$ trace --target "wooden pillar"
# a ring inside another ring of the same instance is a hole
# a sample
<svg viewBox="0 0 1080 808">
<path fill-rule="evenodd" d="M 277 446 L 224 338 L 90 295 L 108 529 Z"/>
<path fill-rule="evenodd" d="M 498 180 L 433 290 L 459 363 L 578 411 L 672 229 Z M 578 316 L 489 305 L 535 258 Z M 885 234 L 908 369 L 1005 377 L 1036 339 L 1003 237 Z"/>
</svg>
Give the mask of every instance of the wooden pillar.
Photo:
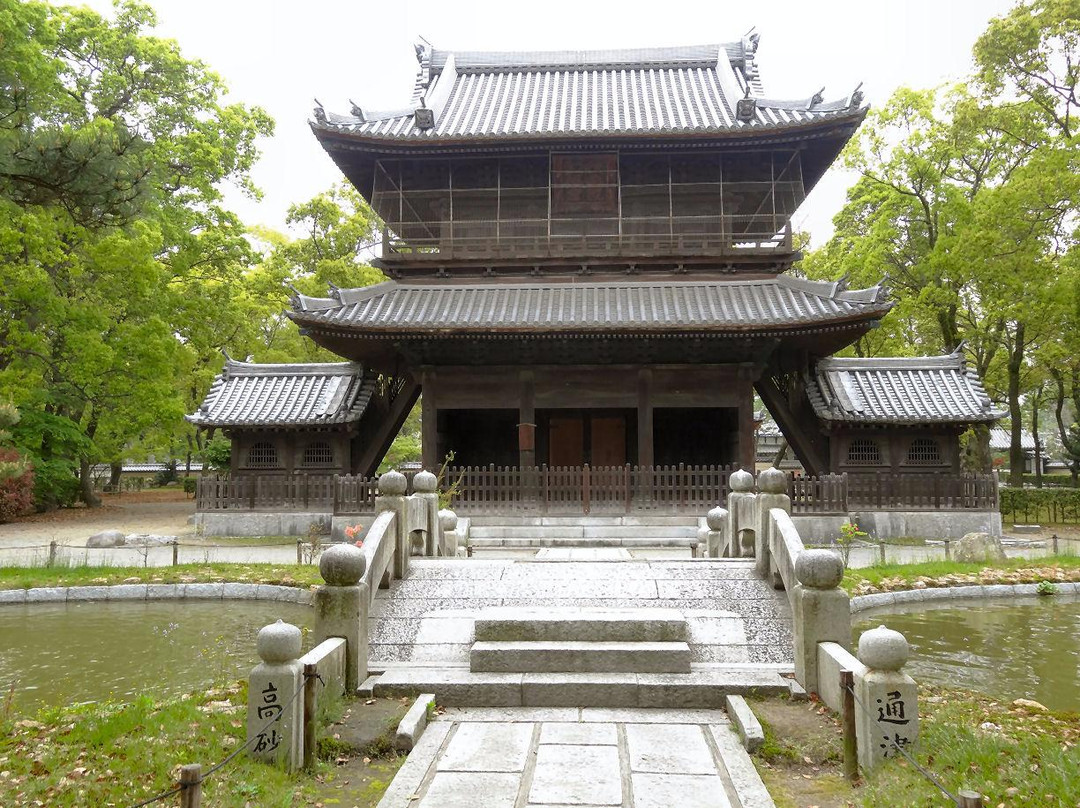
<svg viewBox="0 0 1080 808">
<path fill-rule="evenodd" d="M 520 371 L 519 420 L 518 426 L 519 466 L 523 468 L 535 467 L 536 463 L 535 437 L 536 429 L 535 404 L 535 375 L 531 370 Z"/>
<path fill-rule="evenodd" d="M 751 472 L 755 472 L 756 453 L 752 388 L 748 385 L 740 399 L 738 415 L 738 463 L 742 468 Z"/>
<path fill-rule="evenodd" d="M 637 412 L 638 448 L 637 465 L 642 466 L 655 466 L 652 389 L 652 370 L 648 368 L 641 368 L 638 374 L 638 408 Z"/>
<path fill-rule="evenodd" d="M 436 374 L 434 370 L 424 369 L 421 374 L 422 400 L 422 464 L 424 469 L 437 473 L 442 459 L 438 457 L 438 419 L 436 381 Z"/>
</svg>

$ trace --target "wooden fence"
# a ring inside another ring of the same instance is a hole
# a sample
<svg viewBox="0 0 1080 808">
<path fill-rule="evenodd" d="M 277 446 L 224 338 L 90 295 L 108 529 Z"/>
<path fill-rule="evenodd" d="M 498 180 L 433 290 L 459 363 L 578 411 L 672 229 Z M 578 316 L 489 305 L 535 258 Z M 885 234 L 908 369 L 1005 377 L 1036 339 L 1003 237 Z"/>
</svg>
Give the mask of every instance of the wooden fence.
<svg viewBox="0 0 1080 808">
<path fill-rule="evenodd" d="M 447 470 L 445 485 L 453 486 L 452 509 L 464 513 L 485 511 L 505 512 L 622 514 L 648 512 L 687 512 L 704 513 L 724 499 L 728 490 L 728 478 L 737 466 L 627 466 L 536 467 L 452 467 Z"/>
<path fill-rule="evenodd" d="M 650 513 L 703 513 L 727 500 L 729 476 L 738 466 L 584 466 L 576 467 L 450 467 L 445 474 L 443 489 L 452 488 L 451 508 L 462 513 L 615 514 Z M 998 487 L 994 475 L 902 475 L 874 473 L 793 477 L 789 489 L 794 514 L 844 514 L 854 510 L 989 510 L 998 508 Z M 295 475 L 272 477 L 202 477 L 197 481 L 196 510 L 209 512 L 228 510 L 264 511 L 307 510 L 349 515 L 374 513 L 377 479 L 343 475 Z"/>
</svg>

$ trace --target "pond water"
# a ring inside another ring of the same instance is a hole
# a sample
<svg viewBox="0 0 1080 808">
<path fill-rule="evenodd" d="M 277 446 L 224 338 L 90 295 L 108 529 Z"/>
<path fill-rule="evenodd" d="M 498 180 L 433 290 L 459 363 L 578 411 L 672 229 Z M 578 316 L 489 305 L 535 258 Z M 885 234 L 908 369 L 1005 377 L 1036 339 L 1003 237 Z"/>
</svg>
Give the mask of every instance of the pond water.
<svg viewBox="0 0 1080 808">
<path fill-rule="evenodd" d="M 228 601 L 150 601 L 126 602 L 36 604 L 0 607 L 0 700 L 5 698 L 14 684 L 14 703 L 19 710 L 108 699 L 129 700 L 138 693 L 165 698 L 244 678 L 258 661 L 254 641 L 258 629 L 279 618 L 305 629 L 312 625 L 312 609 L 291 603 Z"/>
<path fill-rule="evenodd" d="M 917 681 L 977 690 L 1000 699 L 1031 698 L 1053 709 L 1080 712 L 1080 598 L 1044 597 L 1013 601 L 991 600 L 965 600 L 960 607 L 956 601 L 892 608 L 860 617 L 854 628 L 855 642 L 863 631 L 883 624 L 904 634 L 913 648 L 905 671 Z"/>
</svg>

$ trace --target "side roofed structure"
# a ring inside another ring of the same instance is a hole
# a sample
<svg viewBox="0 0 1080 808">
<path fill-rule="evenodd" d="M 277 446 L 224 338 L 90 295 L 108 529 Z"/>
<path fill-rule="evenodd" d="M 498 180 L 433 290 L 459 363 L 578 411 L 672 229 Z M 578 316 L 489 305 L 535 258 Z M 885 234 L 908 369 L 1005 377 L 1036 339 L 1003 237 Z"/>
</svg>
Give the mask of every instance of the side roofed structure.
<svg viewBox="0 0 1080 808">
<path fill-rule="evenodd" d="M 887 471 L 899 473 L 960 472 L 959 434 L 974 424 L 991 424 L 1003 415 L 995 410 L 978 377 L 967 367 L 961 352 L 946 355 L 896 358 L 831 358 L 815 362 L 807 387 L 810 402 L 829 437 L 833 471 L 862 472 Z"/>
<path fill-rule="evenodd" d="M 297 473 L 324 474 L 353 473 L 362 455 L 361 426 L 370 407 L 377 407 L 379 398 L 379 378 L 356 363 L 258 364 L 227 359 L 222 372 L 216 377 L 202 405 L 186 420 L 207 431 L 221 429 L 232 441 L 231 473 L 267 477 Z"/>
</svg>

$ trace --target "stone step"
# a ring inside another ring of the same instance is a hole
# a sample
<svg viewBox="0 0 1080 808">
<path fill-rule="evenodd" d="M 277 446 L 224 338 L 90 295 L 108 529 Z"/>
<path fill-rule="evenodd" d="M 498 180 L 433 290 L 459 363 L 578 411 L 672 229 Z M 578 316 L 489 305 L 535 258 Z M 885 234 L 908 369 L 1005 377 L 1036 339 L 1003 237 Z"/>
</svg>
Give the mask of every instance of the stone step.
<svg viewBox="0 0 1080 808">
<path fill-rule="evenodd" d="M 473 526 L 586 526 L 593 527 L 616 526 L 652 526 L 669 525 L 696 526 L 704 514 L 673 514 L 606 516 L 602 515 L 526 516 L 477 514 L 469 516 Z"/>
<path fill-rule="evenodd" d="M 480 537 L 470 534 L 469 545 L 478 548 L 510 548 L 571 547 L 617 547 L 640 548 L 672 547 L 689 548 L 698 546 L 700 541 L 696 535 L 692 537 L 610 538 L 590 538 L 552 537 L 548 536 L 523 538 L 487 537 Z"/>
<path fill-rule="evenodd" d="M 551 525 L 543 526 L 521 525 L 500 525 L 478 526 L 474 524 L 470 528 L 470 537 L 474 539 L 481 538 L 610 538 L 669 538 L 673 537 L 688 538 L 696 538 L 698 534 L 698 525 L 653 525 L 649 526 L 627 525 Z"/>
<path fill-rule="evenodd" d="M 521 673 L 473 672 L 461 667 L 397 667 L 385 672 L 374 684 L 374 694 L 379 697 L 402 697 L 434 692 L 438 704 L 450 707 L 506 707 L 510 706 L 563 707 L 723 708 L 726 695 L 771 694 L 787 693 L 786 680 L 775 671 L 749 668 L 714 667 L 694 670 L 690 673 Z"/>
<path fill-rule="evenodd" d="M 681 612 L 673 609 L 646 608 L 636 609 L 530 608 L 497 607 L 481 610 L 475 621 L 474 637 L 477 642 L 645 642 L 660 643 L 685 642 L 688 638 L 687 624 Z"/>
<path fill-rule="evenodd" d="M 470 654 L 470 669 L 474 672 L 617 672 L 644 673 L 689 673 L 691 669 L 691 652 L 687 642 L 630 642 L 504 641 L 498 642 L 478 641 L 473 644 Z"/>
</svg>

